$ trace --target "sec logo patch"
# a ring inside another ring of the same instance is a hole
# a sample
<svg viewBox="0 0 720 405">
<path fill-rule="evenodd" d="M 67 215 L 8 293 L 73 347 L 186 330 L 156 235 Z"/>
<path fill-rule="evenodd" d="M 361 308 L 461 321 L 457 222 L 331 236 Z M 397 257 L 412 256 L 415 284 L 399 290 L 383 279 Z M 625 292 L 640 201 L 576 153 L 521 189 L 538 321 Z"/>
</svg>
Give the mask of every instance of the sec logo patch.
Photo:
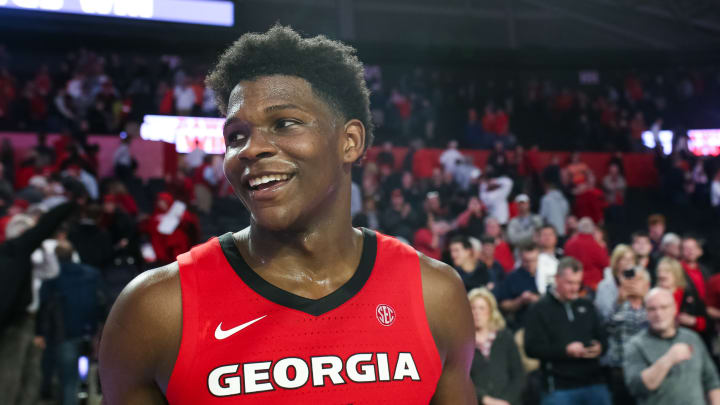
<svg viewBox="0 0 720 405">
<path fill-rule="evenodd" d="M 379 322 L 384 326 L 388 326 L 392 325 L 396 317 L 394 309 L 388 305 L 381 304 L 376 307 L 376 316 Z"/>
</svg>

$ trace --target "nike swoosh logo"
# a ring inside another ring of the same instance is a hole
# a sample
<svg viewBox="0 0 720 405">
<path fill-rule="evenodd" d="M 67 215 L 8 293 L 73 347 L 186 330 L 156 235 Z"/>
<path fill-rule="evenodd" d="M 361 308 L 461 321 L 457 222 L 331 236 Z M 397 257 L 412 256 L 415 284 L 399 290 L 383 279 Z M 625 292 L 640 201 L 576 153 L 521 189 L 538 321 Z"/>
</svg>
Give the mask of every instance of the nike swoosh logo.
<svg viewBox="0 0 720 405">
<path fill-rule="evenodd" d="M 227 338 L 247 327 L 260 320 L 266 317 L 268 315 L 265 315 L 250 321 L 238 326 L 228 330 L 222 330 L 222 322 L 217 326 L 214 337 L 218 340 L 222 340 Z"/>
</svg>

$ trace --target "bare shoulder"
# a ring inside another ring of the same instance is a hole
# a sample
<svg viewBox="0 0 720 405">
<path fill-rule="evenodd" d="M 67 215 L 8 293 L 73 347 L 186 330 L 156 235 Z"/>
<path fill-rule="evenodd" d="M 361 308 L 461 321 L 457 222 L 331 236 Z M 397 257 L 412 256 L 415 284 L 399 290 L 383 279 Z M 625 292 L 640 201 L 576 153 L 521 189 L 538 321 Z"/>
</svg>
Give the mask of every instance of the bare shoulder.
<svg viewBox="0 0 720 405">
<path fill-rule="evenodd" d="M 419 253 L 424 303 L 429 325 L 439 351 L 442 357 L 457 344 L 457 340 L 462 340 L 472 328 L 472 320 L 464 286 L 457 272 L 450 266 L 437 260 L 428 257 L 421 253 Z"/>
<path fill-rule="evenodd" d="M 104 392 L 108 397 L 117 399 L 134 392 L 156 395 L 165 390 L 179 349 L 182 327 L 182 303 L 178 263 L 173 263 L 168 265 L 142 273 L 127 285 L 114 304 L 103 331 L 100 348 L 100 371 Z M 149 401 L 151 397 L 142 397 Z"/>
<path fill-rule="evenodd" d="M 469 376 L 474 352 L 474 327 L 472 315 L 464 286 L 459 275 L 452 267 L 419 253 L 424 303 L 429 326 L 442 361 L 442 373 L 430 404 L 436 405 L 455 404 L 477 404 L 474 386 Z"/>
</svg>

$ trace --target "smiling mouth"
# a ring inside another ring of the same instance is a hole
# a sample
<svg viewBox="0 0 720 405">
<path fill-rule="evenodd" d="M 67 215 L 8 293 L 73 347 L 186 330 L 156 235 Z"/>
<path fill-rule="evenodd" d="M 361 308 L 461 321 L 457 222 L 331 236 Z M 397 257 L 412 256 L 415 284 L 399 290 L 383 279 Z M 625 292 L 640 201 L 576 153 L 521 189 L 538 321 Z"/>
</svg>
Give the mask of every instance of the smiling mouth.
<svg viewBox="0 0 720 405">
<path fill-rule="evenodd" d="M 271 175 L 253 179 L 248 182 L 248 188 L 252 191 L 260 191 L 267 190 L 286 183 L 291 180 L 295 176 L 292 174 L 284 174 L 280 175 Z"/>
</svg>

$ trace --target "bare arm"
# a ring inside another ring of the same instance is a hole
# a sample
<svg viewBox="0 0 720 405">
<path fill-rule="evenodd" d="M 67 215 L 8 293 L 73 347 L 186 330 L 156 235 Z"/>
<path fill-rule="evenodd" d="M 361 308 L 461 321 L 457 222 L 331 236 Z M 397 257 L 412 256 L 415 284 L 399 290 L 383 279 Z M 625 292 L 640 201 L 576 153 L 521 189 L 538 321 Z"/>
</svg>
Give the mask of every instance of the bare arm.
<svg viewBox="0 0 720 405">
<path fill-rule="evenodd" d="M 720 309 L 710 306 L 706 307 L 708 315 L 713 319 L 716 320 L 720 319 Z"/>
<path fill-rule="evenodd" d="M 421 255 L 420 260 L 421 264 L 424 302 L 429 325 L 443 364 L 442 372 L 434 395 L 431 404 L 436 405 L 477 404 L 474 387 L 469 374 L 474 352 L 474 323 L 464 287 L 457 273 L 449 266 Z"/>
<path fill-rule="evenodd" d="M 720 389 L 714 389 L 710 391 L 709 391 L 707 395 L 708 395 L 708 403 L 711 405 L 720 405 Z"/>
<path fill-rule="evenodd" d="M 684 343 L 676 343 L 670 348 L 666 354 L 661 357 L 654 363 L 652 365 L 641 372 L 641 380 L 648 390 L 652 391 L 658 388 L 663 382 L 671 368 L 675 365 L 690 358 L 692 354 L 690 347 Z"/>
<path fill-rule="evenodd" d="M 179 349 L 182 324 L 182 315 L 179 276 L 177 263 L 173 264 L 141 274 L 124 289 L 112 309 L 102 335 L 99 357 L 100 372 L 105 404 L 114 405 L 167 404 L 164 394 Z"/>
<path fill-rule="evenodd" d="M 519 296 L 513 299 L 508 299 L 501 301 L 500 306 L 503 311 L 510 312 L 514 313 L 521 309 L 524 304 L 524 300 L 522 296 Z"/>
</svg>

